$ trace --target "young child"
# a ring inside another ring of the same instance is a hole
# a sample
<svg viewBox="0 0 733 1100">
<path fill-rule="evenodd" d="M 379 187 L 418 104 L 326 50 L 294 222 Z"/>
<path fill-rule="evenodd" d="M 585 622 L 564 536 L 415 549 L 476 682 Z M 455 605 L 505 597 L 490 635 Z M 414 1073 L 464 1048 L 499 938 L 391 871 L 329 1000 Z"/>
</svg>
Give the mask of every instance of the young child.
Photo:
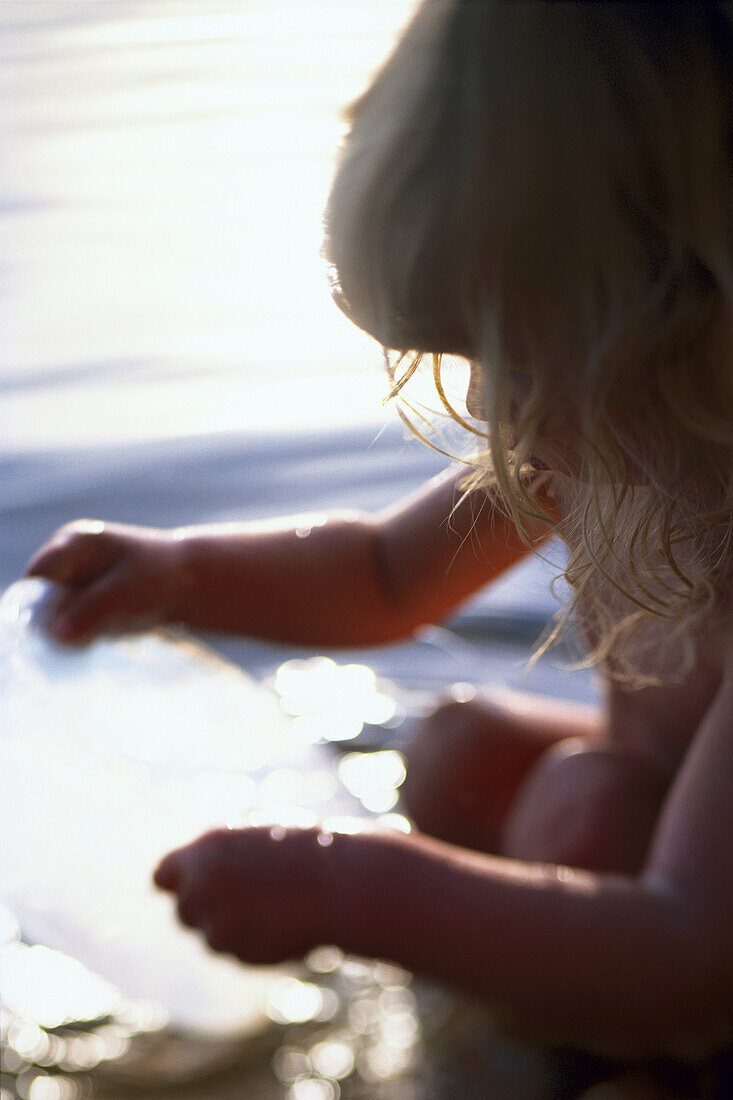
<svg viewBox="0 0 733 1100">
<path fill-rule="evenodd" d="M 574 1036 L 621 1037 L 653 1051 L 681 1043 L 713 1047 L 729 1040 L 733 1018 L 733 624 L 730 600 L 733 517 L 733 201 L 731 151 L 733 41 L 725 4 L 426 0 L 369 90 L 355 106 L 327 211 L 327 250 L 339 306 L 389 349 L 463 355 L 471 362 L 470 413 L 481 425 L 484 453 L 470 491 L 454 471 L 381 516 L 335 515 L 303 537 L 289 523 L 155 530 L 79 521 L 59 530 L 28 567 L 70 587 L 52 629 L 66 642 L 170 621 L 311 645 L 376 644 L 403 637 L 440 617 L 558 530 L 568 543 L 573 616 L 590 658 L 605 670 L 608 697 L 602 711 L 506 692 L 444 705 L 427 721 L 410 754 L 405 795 L 420 832 L 338 834 L 326 845 L 315 830 L 246 829 L 212 832 L 164 858 L 154 874 L 158 886 L 176 894 L 181 921 L 201 930 L 212 947 L 251 962 L 276 962 L 324 943 L 387 959 L 476 991 L 521 1018 Z"/>
</svg>

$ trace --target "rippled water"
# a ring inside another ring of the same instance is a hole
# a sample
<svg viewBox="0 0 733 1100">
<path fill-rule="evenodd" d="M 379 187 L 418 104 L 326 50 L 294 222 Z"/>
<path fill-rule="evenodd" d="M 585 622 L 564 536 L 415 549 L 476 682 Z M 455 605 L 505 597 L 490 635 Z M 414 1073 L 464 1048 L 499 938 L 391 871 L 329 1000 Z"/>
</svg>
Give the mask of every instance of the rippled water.
<svg viewBox="0 0 733 1100">
<path fill-rule="evenodd" d="M 3 343 L 0 358 L 4 445 L 13 448 L 167 436 L 193 431 L 379 421 L 384 386 L 378 349 L 344 320 L 332 303 L 319 253 L 322 213 L 341 129 L 339 109 L 362 88 L 410 9 L 407 0 L 338 3 L 253 0 L 115 0 L 114 4 L 74 0 L 5 0 L 0 7 L 0 139 L 3 149 L 0 214 Z"/>
</svg>

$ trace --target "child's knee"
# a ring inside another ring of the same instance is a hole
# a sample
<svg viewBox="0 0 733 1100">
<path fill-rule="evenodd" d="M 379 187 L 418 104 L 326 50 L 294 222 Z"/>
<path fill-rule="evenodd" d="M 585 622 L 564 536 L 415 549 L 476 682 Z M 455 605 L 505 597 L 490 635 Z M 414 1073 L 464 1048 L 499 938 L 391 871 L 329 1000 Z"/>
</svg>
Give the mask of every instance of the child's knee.
<svg viewBox="0 0 733 1100">
<path fill-rule="evenodd" d="M 408 786 L 417 781 L 424 783 L 430 780 L 437 790 L 453 784 L 460 786 L 464 780 L 496 779 L 497 766 L 501 771 L 501 760 L 515 745 L 511 720 L 504 710 L 489 700 L 477 697 L 461 702 L 450 696 L 439 703 L 433 712 L 419 723 L 406 750 L 408 765 Z"/>
<path fill-rule="evenodd" d="M 641 867 L 669 780 L 645 761 L 622 753 L 612 746 L 594 746 L 580 738 L 571 738 L 546 751 L 526 778 L 504 823 L 501 846 L 504 855 L 525 860 L 558 863 L 594 870 L 636 873 Z"/>
<path fill-rule="evenodd" d="M 516 718 L 506 707 L 487 696 L 477 696 L 464 702 L 448 697 L 418 726 L 407 750 L 407 777 L 402 791 L 406 807 L 420 830 L 467 846 L 496 851 L 502 821 L 525 774 L 545 746 L 537 738 L 523 737 Z"/>
<path fill-rule="evenodd" d="M 448 696 L 417 727 L 406 751 L 407 775 L 402 791 L 407 810 L 422 831 L 463 842 L 459 836 L 461 815 L 468 813 L 471 817 L 477 801 L 487 792 L 479 774 L 485 779 L 486 762 L 481 759 L 491 752 L 494 724 L 492 711 L 473 699 L 462 703 Z"/>
</svg>

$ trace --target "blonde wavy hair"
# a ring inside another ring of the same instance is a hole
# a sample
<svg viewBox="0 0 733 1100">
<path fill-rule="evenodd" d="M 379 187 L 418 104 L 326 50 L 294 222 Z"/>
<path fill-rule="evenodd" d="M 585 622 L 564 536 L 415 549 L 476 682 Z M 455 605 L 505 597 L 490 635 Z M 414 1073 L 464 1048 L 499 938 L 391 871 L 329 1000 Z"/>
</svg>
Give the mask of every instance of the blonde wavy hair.
<svg viewBox="0 0 733 1100">
<path fill-rule="evenodd" d="M 732 574 L 733 488 L 733 23 L 730 3 L 573 2 L 569 0 L 426 0 L 364 95 L 354 104 L 326 214 L 325 255 L 332 268 L 335 301 L 356 324 L 399 353 L 434 353 L 440 397 L 440 355 L 462 355 L 482 367 L 486 416 L 480 478 L 500 496 L 519 528 L 545 510 L 525 473 L 538 465 L 550 471 L 564 517 L 560 530 L 569 547 L 571 605 L 591 656 L 619 680 L 639 684 L 681 677 L 695 660 L 695 635 Z M 668 620 L 660 649 L 658 618 Z"/>
</svg>

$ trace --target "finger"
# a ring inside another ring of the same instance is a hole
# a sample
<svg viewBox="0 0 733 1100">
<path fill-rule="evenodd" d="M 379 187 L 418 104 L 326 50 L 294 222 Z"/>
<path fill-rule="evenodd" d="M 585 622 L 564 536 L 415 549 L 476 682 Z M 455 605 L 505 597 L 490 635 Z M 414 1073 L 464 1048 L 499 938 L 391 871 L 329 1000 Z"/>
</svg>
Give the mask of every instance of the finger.
<svg viewBox="0 0 733 1100">
<path fill-rule="evenodd" d="M 181 923 L 188 927 L 197 928 L 200 926 L 202 919 L 202 913 L 200 904 L 196 897 L 190 894 L 186 894 L 179 897 L 177 905 L 177 915 Z"/>
<path fill-rule="evenodd" d="M 179 849 L 169 853 L 161 859 L 154 871 L 153 876 L 153 882 L 158 888 L 168 891 L 174 891 L 177 889 L 180 877 L 180 866 Z"/>
<path fill-rule="evenodd" d="M 207 922 L 202 924 L 201 930 L 210 948 L 215 951 L 221 953 L 232 953 L 236 954 L 237 940 L 243 938 L 233 936 L 232 931 L 220 922 Z"/>
<path fill-rule="evenodd" d="M 110 558 L 110 544 L 104 536 L 104 524 L 99 521 L 80 521 L 62 529 L 32 557 L 26 569 L 26 576 L 42 576 L 63 584 L 83 583 L 108 565 Z"/>
<path fill-rule="evenodd" d="M 53 636 L 62 642 L 80 642 L 88 639 L 113 623 L 119 623 L 130 616 L 129 595 L 120 570 L 111 570 L 98 580 L 79 590 L 69 593 L 61 603 L 49 624 L 49 629 Z"/>
<path fill-rule="evenodd" d="M 163 890 L 179 890 L 184 880 L 189 881 L 201 864 L 200 854 L 203 846 L 205 851 L 212 843 L 212 839 L 227 835 L 228 830 L 217 829 L 207 832 L 186 844 L 166 854 L 159 862 L 153 874 L 153 882 Z M 222 843 L 219 839 L 213 843 Z M 204 863 L 208 863 L 208 859 L 204 859 Z"/>
</svg>

